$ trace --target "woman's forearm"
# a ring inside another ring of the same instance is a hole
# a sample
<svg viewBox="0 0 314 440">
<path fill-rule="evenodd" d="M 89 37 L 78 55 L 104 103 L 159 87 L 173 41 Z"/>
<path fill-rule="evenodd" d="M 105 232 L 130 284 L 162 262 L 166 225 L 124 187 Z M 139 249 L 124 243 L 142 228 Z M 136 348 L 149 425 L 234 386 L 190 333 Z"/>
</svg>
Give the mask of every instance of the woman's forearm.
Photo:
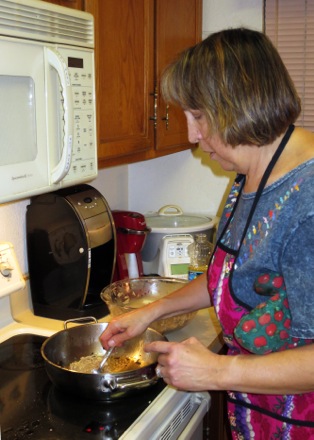
<svg viewBox="0 0 314 440">
<path fill-rule="evenodd" d="M 306 392 L 314 392 L 314 365 L 313 361 L 314 351 L 314 345 L 310 345 L 289 350 L 263 355 L 220 356 L 220 366 L 216 371 L 217 389 L 231 390 L 251 393 L 266 394 L 298 394 Z"/>
<path fill-rule="evenodd" d="M 207 277 L 205 273 L 194 280 L 188 283 L 178 290 L 155 302 L 147 306 L 147 310 L 150 309 L 154 320 L 173 316 L 209 307 L 210 305 L 210 297 L 207 288 Z"/>
</svg>

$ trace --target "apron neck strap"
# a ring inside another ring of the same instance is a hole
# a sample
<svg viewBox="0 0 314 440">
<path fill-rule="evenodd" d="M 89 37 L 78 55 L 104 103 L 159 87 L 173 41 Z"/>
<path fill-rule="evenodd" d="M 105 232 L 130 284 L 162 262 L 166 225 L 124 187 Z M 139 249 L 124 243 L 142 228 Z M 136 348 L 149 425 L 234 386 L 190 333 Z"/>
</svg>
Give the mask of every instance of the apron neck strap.
<svg viewBox="0 0 314 440">
<path fill-rule="evenodd" d="M 290 125 L 279 145 L 272 158 L 265 171 L 258 188 L 257 191 L 256 196 L 262 192 L 273 169 L 279 158 L 290 138 L 292 133 L 294 130 L 294 125 Z"/>
<path fill-rule="evenodd" d="M 255 211 L 256 207 L 264 189 L 266 185 L 268 179 L 275 165 L 284 149 L 290 138 L 294 130 L 294 125 L 290 125 L 273 156 L 266 169 L 263 175 L 259 185 L 247 220 L 246 225 L 244 229 L 240 244 L 240 247 L 243 241 Z"/>
</svg>

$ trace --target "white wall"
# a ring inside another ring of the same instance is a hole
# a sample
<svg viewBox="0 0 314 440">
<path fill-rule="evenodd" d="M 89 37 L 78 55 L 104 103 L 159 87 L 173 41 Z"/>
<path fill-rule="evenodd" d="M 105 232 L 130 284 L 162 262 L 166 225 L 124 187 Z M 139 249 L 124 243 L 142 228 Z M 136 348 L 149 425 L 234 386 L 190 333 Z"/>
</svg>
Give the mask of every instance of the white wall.
<svg viewBox="0 0 314 440">
<path fill-rule="evenodd" d="M 129 172 L 129 185 L 132 189 L 129 193 L 129 207 L 136 211 L 142 212 L 155 211 L 167 204 L 173 204 L 178 205 L 182 208 L 184 212 L 200 212 L 216 214 L 220 205 L 228 184 L 232 180 L 229 176 L 218 168 L 216 164 L 209 165 L 208 157 L 198 149 L 192 151 L 190 150 L 146 162 L 141 162 L 130 167 Z"/>
<path fill-rule="evenodd" d="M 215 32 L 224 28 L 249 27 L 258 30 L 262 30 L 263 26 L 263 0 L 203 0 L 203 33 L 205 37 L 209 33 Z"/>
<path fill-rule="evenodd" d="M 110 168 L 99 171 L 99 176 L 90 184 L 101 192 L 106 199 L 111 209 L 128 209 L 129 203 L 129 190 L 130 192 L 129 183 L 129 166 L 125 165 Z"/>
<path fill-rule="evenodd" d="M 98 177 L 92 184 L 103 193 L 112 209 L 130 209 L 145 213 L 150 210 L 156 210 L 166 204 L 178 204 L 186 211 L 217 213 L 222 202 L 227 186 L 230 181 L 230 176 L 223 174 L 215 163 L 209 163 L 208 157 L 198 150 L 193 152 L 189 150 L 162 158 L 130 165 L 101 170 Z M 204 18 L 203 22 L 204 36 L 208 33 L 223 28 L 245 25 L 259 29 L 262 29 L 262 6 L 263 0 L 204 0 Z M 24 274 L 28 271 L 26 252 L 25 216 L 28 200 L 0 205 L 0 241 L 11 241 L 14 245 L 19 263 Z"/>
</svg>

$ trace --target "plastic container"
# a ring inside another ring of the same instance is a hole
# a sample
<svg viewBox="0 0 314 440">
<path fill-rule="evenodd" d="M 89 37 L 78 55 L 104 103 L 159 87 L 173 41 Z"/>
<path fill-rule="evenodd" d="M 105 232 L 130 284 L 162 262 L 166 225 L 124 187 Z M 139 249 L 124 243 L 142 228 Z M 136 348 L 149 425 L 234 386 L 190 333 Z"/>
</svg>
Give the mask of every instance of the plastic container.
<svg viewBox="0 0 314 440">
<path fill-rule="evenodd" d="M 188 248 L 188 251 L 190 258 L 188 277 L 189 280 L 193 280 L 201 274 L 206 272 L 208 265 L 211 253 L 213 249 L 213 245 L 207 239 L 206 233 L 196 234 L 194 243 L 190 244 Z"/>
</svg>

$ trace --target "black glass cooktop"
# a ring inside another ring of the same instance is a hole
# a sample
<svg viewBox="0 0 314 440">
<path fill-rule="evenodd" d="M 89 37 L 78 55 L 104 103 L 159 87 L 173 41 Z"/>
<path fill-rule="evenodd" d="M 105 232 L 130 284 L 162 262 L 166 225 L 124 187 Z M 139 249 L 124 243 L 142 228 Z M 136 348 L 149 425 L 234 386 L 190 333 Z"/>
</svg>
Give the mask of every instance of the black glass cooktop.
<svg viewBox="0 0 314 440">
<path fill-rule="evenodd" d="M 166 385 L 161 380 L 155 385 L 137 394 L 122 398 L 116 402 L 105 402 L 88 400 L 65 394 L 51 383 L 46 373 L 44 362 L 39 351 L 45 338 L 40 336 L 27 334 L 15 336 L 0 344 L 0 414 L 1 440 L 61 440 L 65 439 L 86 440 L 113 440 L 118 439 L 147 407 Z"/>
</svg>

